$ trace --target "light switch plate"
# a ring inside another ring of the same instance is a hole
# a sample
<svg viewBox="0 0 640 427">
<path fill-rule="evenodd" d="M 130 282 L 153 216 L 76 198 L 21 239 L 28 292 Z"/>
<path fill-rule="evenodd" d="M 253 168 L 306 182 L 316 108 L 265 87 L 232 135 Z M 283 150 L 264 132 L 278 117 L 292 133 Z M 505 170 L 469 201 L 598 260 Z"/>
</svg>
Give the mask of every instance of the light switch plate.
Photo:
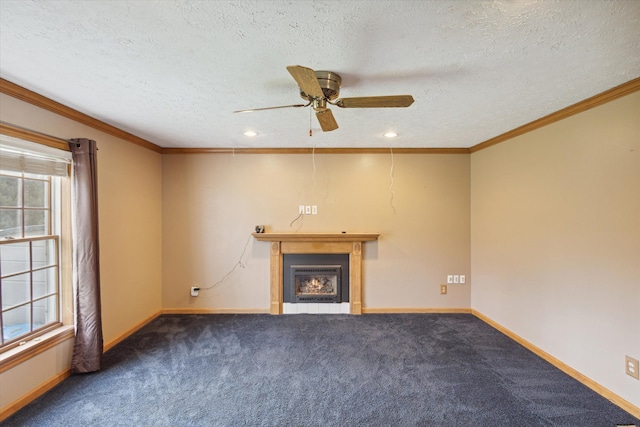
<svg viewBox="0 0 640 427">
<path fill-rule="evenodd" d="M 465 275 L 460 275 L 460 282 L 461 284 L 465 284 L 466 283 L 466 279 Z"/>
<path fill-rule="evenodd" d="M 452 284 L 453 282 L 453 275 L 448 275 L 447 278 L 447 282 L 448 284 Z"/>
<path fill-rule="evenodd" d="M 633 358 L 629 356 L 625 356 L 625 370 L 626 374 L 638 380 L 640 379 L 639 362 L 638 360 Z"/>
<path fill-rule="evenodd" d="M 460 275 L 454 275 L 453 278 L 453 283 L 460 283 L 459 276 Z"/>
</svg>

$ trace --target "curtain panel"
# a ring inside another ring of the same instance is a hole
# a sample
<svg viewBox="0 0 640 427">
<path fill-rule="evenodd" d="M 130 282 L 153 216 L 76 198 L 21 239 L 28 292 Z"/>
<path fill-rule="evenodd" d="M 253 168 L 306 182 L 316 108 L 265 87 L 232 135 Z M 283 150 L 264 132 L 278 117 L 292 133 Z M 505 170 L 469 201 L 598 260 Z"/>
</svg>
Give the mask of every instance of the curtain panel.
<svg viewBox="0 0 640 427">
<path fill-rule="evenodd" d="M 95 141 L 82 138 L 69 140 L 69 144 L 72 155 L 73 171 L 72 177 L 73 195 L 74 263 L 75 322 L 76 331 L 71 370 L 73 374 L 99 371 L 103 350 L 103 341 L 101 312 L 98 221 L 97 164 L 97 147 Z"/>
</svg>

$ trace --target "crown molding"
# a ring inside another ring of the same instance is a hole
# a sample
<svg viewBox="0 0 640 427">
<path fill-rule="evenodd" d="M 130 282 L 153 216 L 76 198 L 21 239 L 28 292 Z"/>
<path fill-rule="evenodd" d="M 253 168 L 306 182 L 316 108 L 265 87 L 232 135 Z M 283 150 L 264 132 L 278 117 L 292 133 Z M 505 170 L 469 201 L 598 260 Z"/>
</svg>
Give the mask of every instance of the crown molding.
<svg viewBox="0 0 640 427">
<path fill-rule="evenodd" d="M 473 153 L 524 134 L 593 108 L 602 105 L 640 90 L 640 77 L 639 77 L 596 95 L 536 120 L 512 130 L 473 146 L 468 150 Z"/>
<path fill-rule="evenodd" d="M 223 153 L 242 154 L 307 154 L 311 153 L 326 154 L 383 154 L 391 151 L 396 154 L 466 154 L 473 153 L 564 119 L 595 107 L 602 105 L 640 90 L 640 77 L 634 79 L 582 101 L 473 146 L 469 148 L 410 148 L 406 147 L 364 148 L 237 148 L 230 147 L 224 148 L 164 148 L 64 105 L 4 79 L 0 77 L 0 92 L 106 133 L 161 154 L 219 154 Z M 38 134 L 31 131 L 33 137 Z"/>
<path fill-rule="evenodd" d="M 378 147 L 362 148 L 356 148 L 351 148 L 164 148 L 161 153 L 166 154 L 251 154 L 355 154 L 388 154 L 392 152 L 394 154 L 469 154 L 469 148 L 426 148 L 388 147 L 382 148 Z"/>
<path fill-rule="evenodd" d="M 132 143 L 159 153 L 163 152 L 161 147 L 146 140 L 124 131 L 114 126 L 108 124 L 48 98 L 0 77 L 0 92 L 33 105 L 52 112 L 64 117 Z"/>
</svg>

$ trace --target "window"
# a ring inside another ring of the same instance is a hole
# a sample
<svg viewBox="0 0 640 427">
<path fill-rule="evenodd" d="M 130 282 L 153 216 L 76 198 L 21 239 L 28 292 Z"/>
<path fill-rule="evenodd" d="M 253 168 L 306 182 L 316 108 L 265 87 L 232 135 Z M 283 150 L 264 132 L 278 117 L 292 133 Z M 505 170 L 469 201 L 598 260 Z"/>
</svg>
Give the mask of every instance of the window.
<svg viewBox="0 0 640 427">
<path fill-rule="evenodd" d="M 8 239 L 50 234 L 51 227 L 50 223 L 51 217 L 51 177 L 43 175 L 28 175 L 0 170 L 0 237 Z"/>
<path fill-rule="evenodd" d="M 59 176 L 67 172 L 67 161 L 5 146 L 6 137 L 2 136 L 3 145 L 0 145 L 0 324 L 2 331 L 0 339 L 0 352 L 15 347 L 24 341 L 62 325 L 61 248 L 61 199 L 63 181 L 69 181 Z"/>
</svg>

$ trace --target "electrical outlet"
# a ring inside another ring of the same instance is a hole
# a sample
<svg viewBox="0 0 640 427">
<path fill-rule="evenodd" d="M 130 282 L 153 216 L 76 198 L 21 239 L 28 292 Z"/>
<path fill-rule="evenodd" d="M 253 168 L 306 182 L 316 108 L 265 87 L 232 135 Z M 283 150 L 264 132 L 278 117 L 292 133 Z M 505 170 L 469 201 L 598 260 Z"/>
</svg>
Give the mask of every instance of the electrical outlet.
<svg viewBox="0 0 640 427">
<path fill-rule="evenodd" d="M 312 205 L 312 215 L 316 215 L 318 214 L 318 210 L 317 205 Z"/>
<path fill-rule="evenodd" d="M 445 295 L 443 294 L 447 294 L 447 285 L 445 284 L 441 284 L 440 289 L 440 294 Z"/>
<path fill-rule="evenodd" d="M 447 284 L 452 284 L 453 282 L 453 275 L 448 275 L 447 278 Z"/>
<path fill-rule="evenodd" d="M 629 356 L 625 356 L 625 370 L 626 374 L 636 379 L 636 380 L 640 380 L 639 361 Z"/>
<path fill-rule="evenodd" d="M 304 215 L 305 211 L 305 206 L 303 205 L 299 205 L 299 207 L 298 214 L 303 215 Z"/>
<path fill-rule="evenodd" d="M 196 285 L 191 287 L 191 296 L 193 297 L 197 297 L 199 293 L 200 287 Z"/>
</svg>

